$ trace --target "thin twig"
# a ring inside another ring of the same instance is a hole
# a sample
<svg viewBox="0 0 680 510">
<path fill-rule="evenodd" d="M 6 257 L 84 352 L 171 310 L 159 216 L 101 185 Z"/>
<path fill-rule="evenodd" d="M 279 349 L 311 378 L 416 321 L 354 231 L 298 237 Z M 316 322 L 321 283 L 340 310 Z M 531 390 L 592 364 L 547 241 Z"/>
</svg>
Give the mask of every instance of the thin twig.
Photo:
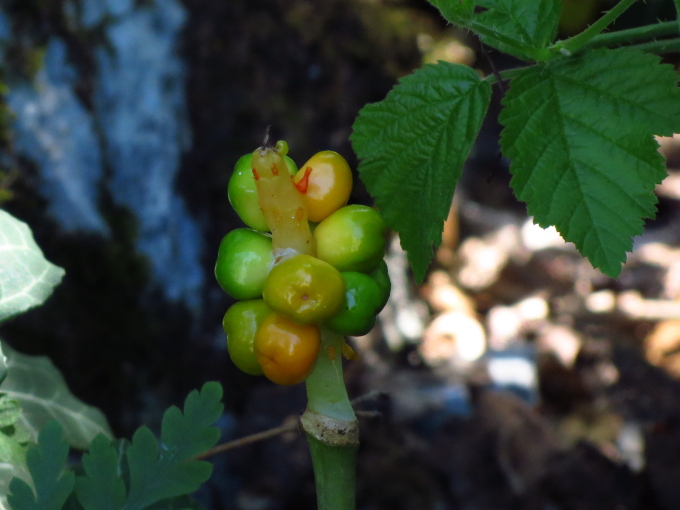
<svg viewBox="0 0 680 510">
<path fill-rule="evenodd" d="M 288 432 L 293 432 L 299 430 L 299 420 L 297 419 L 281 426 L 256 433 L 219 445 L 194 457 L 194 459 L 205 459 L 230 450 L 243 447 L 250 444 L 281 435 Z"/>
<path fill-rule="evenodd" d="M 496 78 L 503 96 L 507 91 L 506 83 L 498 69 L 495 64 L 484 44 L 480 42 L 480 47 L 483 55 L 489 64 L 491 68 L 492 72 Z"/>
<path fill-rule="evenodd" d="M 383 416 L 383 413 L 379 411 L 355 411 L 357 418 L 372 419 L 379 418 Z"/>
<path fill-rule="evenodd" d="M 271 125 L 267 125 L 263 141 L 262 145 L 263 147 L 267 147 L 269 142 L 270 132 Z"/>
<path fill-rule="evenodd" d="M 389 393 L 385 391 L 379 390 L 374 390 L 355 398 L 351 400 L 352 406 L 356 406 L 370 400 L 372 401 L 377 400 L 381 398 L 385 398 L 389 397 Z"/>
<path fill-rule="evenodd" d="M 288 420 L 284 425 L 253 434 L 231 441 L 221 444 L 194 457 L 194 459 L 199 460 L 209 458 L 224 452 L 278 436 L 288 432 L 299 431 L 299 418 L 292 420 Z M 383 391 L 372 391 L 351 401 L 354 406 L 369 400 L 376 400 L 388 396 L 388 393 Z M 356 411 L 357 417 L 368 418 L 378 418 L 382 413 L 375 411 Z"/>
<path fill-rule="evenodd" d="M 489 64 L 493 74 L 496 78 L 501 93 L 504 97 L 507 91 L 506 81 L 504 80 L 484 44 L 482 43 L 480 47 L 483 55 Z M 495 160 L 495 163 L 492 170 L 488 175 L 486 181 L 487 185 L 491 182 L 497 173 L 501 165 L 502 155 L 501 150 L 499 146 Z"/>
</svg>

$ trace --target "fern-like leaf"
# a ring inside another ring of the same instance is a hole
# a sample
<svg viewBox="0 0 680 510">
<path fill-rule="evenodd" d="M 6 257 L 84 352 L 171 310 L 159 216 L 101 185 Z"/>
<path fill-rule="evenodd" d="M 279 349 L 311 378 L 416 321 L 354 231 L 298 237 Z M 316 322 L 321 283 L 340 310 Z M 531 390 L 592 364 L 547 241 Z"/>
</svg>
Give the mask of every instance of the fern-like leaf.
<svg viewBox="0 0 680 510">
<path fill-rule="evenodd" d="M 60 510 L 71 493 L 74 485 L 75 477 L 73 473 L 65 470 L 69 447 L 59 423 L 55 421 L 50 421 L 42 428 L 38 437 L 38 443 L 29 448 L 26 457 L 27 464 L 33 483 L 35 491 L 24 481 L 15 477 L 10 484 L 11 493 L 8 497 L 8 501 L 12 510 Z"/>
<path fill-rule="evenodd" d="M 160 502 L 195 492 L 209 477 L 212 471 L 211 463 L 193 459 L 196 455 L 205 451 L 215 445 L 219 438 L 219 429 L 211 426 L 221 415 L 224 406 L 220 403 L 222 388 L 217 382 L 205 383 L 200 392 L 194 390 L 186 399 L 183 412 L 174 406 L 167 410 L 162 421 L 160 444 L 149 428 L 143 427 L 137 430 L 128 446 L 118 451 L 101 435 L 93 441 L 89 454 L 84 456 L 83 463 L 86 475 L 77 479 L 76 492 L 84 510 L 143 510 L 161 504 Z M 126 480 L 130 481 L 126 492 Z"/>
</svg>

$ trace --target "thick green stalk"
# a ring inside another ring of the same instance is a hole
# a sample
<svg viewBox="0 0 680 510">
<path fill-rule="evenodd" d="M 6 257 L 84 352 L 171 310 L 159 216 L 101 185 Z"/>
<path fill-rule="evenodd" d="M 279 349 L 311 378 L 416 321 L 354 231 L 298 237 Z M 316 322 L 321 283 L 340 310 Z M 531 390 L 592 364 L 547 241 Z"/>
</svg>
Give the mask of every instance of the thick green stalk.
<svg viewBox="0 0 680 510">
<path fill-rule="evenodd" d="M 315 474 L 319 510 L 353 510 L 355 506 L 355 483 L 356 455 L 359 443 L 358 423 L 346 391 L 342 368 L 342 354 L 345 338 L 321 327 L 322 346 L 314 368 L 307 380 L 308 407 L 301 417 L 301 424 L 308 436 Z M 283 157 L 288 149 L 286 142 L 278 142 L 275 147 L 260 147 L 253 152 L 252 166 L 260 204 L 271 232 L 273 248 L 283 252 L 290 250 L 315 255 L 315 248 L 307 220 L 307 211 L 299 193 L 286 173 Z"/>
<path fill-rule="evenodd" d="M 621 0 L 618 4 L 608 11 L 585 30 L 575 36 L 563 41 L 558 41 L 551 49 L 556 51 L 564 55 L 569 55 L 573 54 L 588 44 L 591 40 L 597 36 L 612 23 L 637 0 Z"/>
<path fill-rule="evenodd" d="M 680 35 L 680 28 L 677 21 L 670 21 L 635 28 L 605 33 L 596 36 L 587 44 L 587 48 L 606 47 L 613 47 L 621 45 L 628 45 L 652 39 L 661 38 Z"/>
<path fill-rule="evenodd" d="M 345 338 L 321 327 L 321 348 L 314 369 L 307 379 L 307 408 L 300 420 L 308 438 L 314 469 L 319 510 L 354 510 L 355 504 L 354 486 L 356 469 L 356 457 L 359 446 L 359 426 L 348 396 L 342 371 L 342 348 L 345 342 Z M 283 157 L 288 151 L 288 144 L 280 141 L 274 147 L 260 147 L 253 152 L 253 175 L 257 188 L 258 200 L 272 234 L 272 246 L 282 253 L 291 250 L 300 253 L 315 254 L 315 248 L 307 220 L 307 211 L 300 195 L 285 171 L 286 165 Z"/>
<path fill-rule="evenodd" d="M 355 485 L 356 457 L 358 446 L 348 447 L 329 446 L 308 434 L 308 441 L 313 462 L 316 488 L 317 492 L 317 504 L 319 510 L 355 510 Z"/>
<path fill-rule="evenodd" d="M 674 38 L 648 42 L 630 46 L 632 48 L 645 52 L 657 54 L 671 53 L 680 51 L 680 39 Z"/>
<path fill-rule="evenodd" d="M 598 47 L 615 46 L 628 43 L 626 47 L 650 53 L 660 54 L 674 52 L 680 52 L 680 37 L 634 43 L 652 37 L 662 37 L 680 33 L 677 22 L 666 22 L 655 25 L 605 34 L 598 36 L 591 41 L 584 49 L 590 49 Z M 499 74 L 503 80 L 510 80 L 532 66 L 526 66 L 513 69 L 502 71 Z M 494 84 L 498 82 L 498 75 L 492 74 L 483 79 L 490 84 Z"/>
<path fill-rule="evenodd" d="M 356 456 L 359 444 L 358 423 L 346 390 L 342 369 L 342 348 L 345 341 L 343 337 L 322 328 L 322 348 L 313 371 L 306 381 L 308 400 L 308 406 L 301 419 L 302 426 L 307 434 L 314 467 L 318 506 L 318 510 L 353 510 L 355 506 L 355 486 Z"/>
</svg>

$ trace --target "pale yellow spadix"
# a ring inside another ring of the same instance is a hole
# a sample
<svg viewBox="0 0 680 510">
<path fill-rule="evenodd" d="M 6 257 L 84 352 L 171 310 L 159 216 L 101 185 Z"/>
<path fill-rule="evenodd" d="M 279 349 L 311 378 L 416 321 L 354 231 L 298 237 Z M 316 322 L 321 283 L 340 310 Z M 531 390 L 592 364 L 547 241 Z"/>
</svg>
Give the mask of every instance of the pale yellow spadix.
<svg viewBox="0 0 680 510">
<path fill-rule="evenodd" d="M 288 147 L 285 142 L 278 142 L 275 147 L 260 147 L 253 152 L 252 167 L 258 194 L 258 201 L 271 232 L 273 249 L 281 253 L 293 251 L 314 256 L 316 252 L 313 237 L 309 227 L 306 208 L 301 194 L 295 186 L 282 158 L 287 154 Z"/>
</svg>

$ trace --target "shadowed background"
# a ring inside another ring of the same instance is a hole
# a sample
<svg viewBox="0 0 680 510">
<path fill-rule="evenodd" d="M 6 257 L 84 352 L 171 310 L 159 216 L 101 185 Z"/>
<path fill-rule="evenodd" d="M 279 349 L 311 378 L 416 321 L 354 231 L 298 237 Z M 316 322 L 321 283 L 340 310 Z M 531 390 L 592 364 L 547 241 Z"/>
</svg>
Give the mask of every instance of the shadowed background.
<svg viewBox="0 0 680 510">
<path fill-rule="evenodd" d="M 48 355 L 63 372 L 74 394 L 105 411 L 116 434 L 127 437 L 142 423 L 157 429 L 163 411 L 209 379 L 224 385 L 223 441 L 278 425 L 304 409 L 304 386 L 285 388 L 240 373 L 228 359 L 220 320 L 231 302 L 214 281 L 212 270 L 221 236 L 242 225 L 227 201 L 227 183 L 236 158 L 260 145 L 266 127 L 290 144 L 290 155 L 299 165 L 320 149 L 338 150 L 357 168 L 348 139 L 354 119 L 364 103 L 381 100 L 398 79 L 424 63 L 444 59 L 492 71 L 473 37 L 448 26 L 425 0 L 308 0 L 53 0 L 2 0 L 0 15 L 0 70 L 8 89 L 0 152 L 2 207 L 29 224 L 48 259 L 67 270 L 65 279 L 45 305 L 2 326 L 2 338 L 22 352 Z M 511 195 L 507 162 L 498 158 L 498 90 L 461 184 L 460 201 L 428 285 L 416 289 L 403 268 L 392 312 L 370 336 L 356 341 L 362 360 L 349 365 L 347 376 L 352 396 L 376 389 L 394 390 L 393 398 L 374 401 L 383 418 L 363 423 L 358 492 L 362 509 L 517 508 L 669 508 L 680 496 L 671 482 L 680 467 L 664 453 L 679 443 L 676 380 L 649 365 L 638 348 L 659 318 L 577 318 L 573 300 L 604 289 L 617 294 L 632 288 L 648 299 L 664 295 L 671 260 L 661 269 L 642 260 L 616 283 L 595 274 L 580 257 L 558 245 L 539 245 L 517 234 L 526 221 L 525 208 Z M 208 509 L 302 509 L 315 507 L 312 471 L 303 437 L 293 434 L 235 451 L 216 459 L 215 473 L 199 497 Z M 486 347 L 503 353 L 481 373 L 454 338 L 477 331 L 453 332 L 442 317 L 454 313 L 480 325 Z M 629 423 L 641 424 L 635 431 L 646 436 L 648 470 L 637 471 L 610 452 Z M 674 16 L 672 2 L 649 1 L 620 21 L 621 26 Z M 679 215 L 677 197 L 661 202 L 659 233 Z M 569 12 L 596 14 L 611 3 L 568 1 Z M 565 328 L 576 340 L 536 327 L 537 321 Z M 371 204 L 371 199 L 358 182 L 350 201 Z M 612 366 L 625 375 L 614 388 L 606 373 Z M 388 255 L 396 268 L 403 259 L 395 242 Z M 485 391 L 490 381 L 515 392 L 498 394 Z M 496 66 L 503 68 L 517 64 L 491 51 Z M 492 252 L 498 267 L 474 266 Z M 565 33 L 589 20 L 585 17 L 564 23 Z M 658 395 L 651 404 L 641 398 L 649 387 Z M 572 360 L 558 357 L 574 344 Z M 492 367 L 513 367 L 511 377 Z M 604 427 L 603 437 L 586 434 Z M 623 349 L 611 346 L 624 336 Z M 564 450 L 565 436 L 574 443 Z M 450 295 L 463 295 L 452 305 Z"/>
</svg>

